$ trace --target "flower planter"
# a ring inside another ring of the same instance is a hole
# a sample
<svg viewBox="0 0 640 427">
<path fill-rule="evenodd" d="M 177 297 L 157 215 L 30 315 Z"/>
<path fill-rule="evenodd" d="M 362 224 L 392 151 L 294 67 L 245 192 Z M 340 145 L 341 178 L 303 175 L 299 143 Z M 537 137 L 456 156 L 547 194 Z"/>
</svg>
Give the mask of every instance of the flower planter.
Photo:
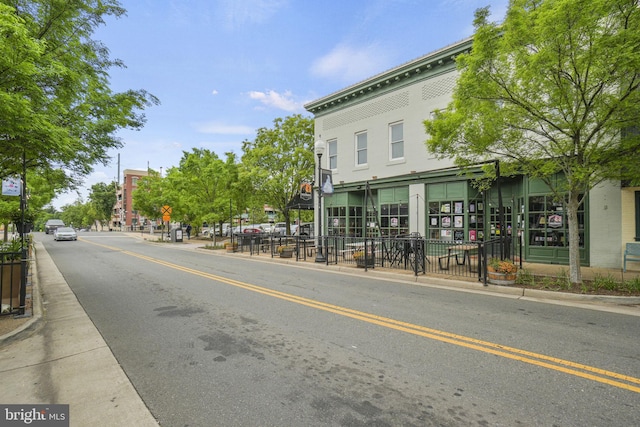
<svg viewBox="0 0 640 427">
<path fill-rule="evenodd" d="M 238 245 L 237 244 L 237 243 L 232 244 L 228 243 L 224 245 L 227 252 L 231 253 L 233 252 L 237 252 Z"/>
<path fill-rule="evenodd" d="M 365 265 L 367 268 L 374 267 L 375 263 L 374 259 L 370 258 L 366 259 L 366 263 L 364 258 L 363 257 L 361 258 L 357 258 L 356 261 L 356 266 L 360 268 L 365 268 Z"/>
<path fill-rule="evenodd" d="M 280 251 L 280 257 L 283 258 L 292 258 L 293 254 L 293 249 L 286 249 Z"/>
<path fill-rule="evenodd" d="M 493 284 L 498 285 L 514 285 L 517 278 L 517 273 L 501 273 L 493 271 L 488 271 L 488 281 Z"/>
</svg>

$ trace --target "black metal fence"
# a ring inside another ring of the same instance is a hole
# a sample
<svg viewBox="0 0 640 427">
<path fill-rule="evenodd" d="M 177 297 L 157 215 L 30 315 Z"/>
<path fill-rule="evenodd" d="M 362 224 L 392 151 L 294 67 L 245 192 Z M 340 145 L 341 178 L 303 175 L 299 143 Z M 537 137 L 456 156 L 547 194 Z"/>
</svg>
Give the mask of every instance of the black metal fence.
<svg viewBox="0 0 640 427">
<path fill-rule="evenodd" d="M 315 239 L 307 236 L 295 236 L 277 235 L 266 233 L 235 233 L 232 238 L 233 243 L 237 244 L 237 252 L 247 252 L 251 255 L 268 255 L 272 257 L 281 256 L 281 252 L 284 252 L 283 248 L 288 248 L 291 253 L 291 257 L 297 260 L 305 260 L 314 257 L 316 248 Z"/>
<path fill-rule="evenodd" d="M 488 262 L 493 258 L 506 259 L 521 263 L 522 246 L 519 239 L 514 239 L 510 236 L 500 237 L 485 241 L 451 241 L 426 239 L 417 234 L 370 238 L 333 236 L 321 236 L 323 261 L 327 264 L 343 264 L 356 266 L 364 269 L 383 268 L 409 270 L 416 274 L 435 274 L 476 278 L 486 283 Z M 264 234 L 249 234 L 237 233 L 234 237 L 239 252 L 247 252 L 251 255 L 268 255 L 272 257 L 284 255 L 285 248 L 289 249 L 290 256 L 298 261 L 303 261 L 316 258 L 318 249 L 315 239 L 303 236 L 287 236 Z"/>
</svg>

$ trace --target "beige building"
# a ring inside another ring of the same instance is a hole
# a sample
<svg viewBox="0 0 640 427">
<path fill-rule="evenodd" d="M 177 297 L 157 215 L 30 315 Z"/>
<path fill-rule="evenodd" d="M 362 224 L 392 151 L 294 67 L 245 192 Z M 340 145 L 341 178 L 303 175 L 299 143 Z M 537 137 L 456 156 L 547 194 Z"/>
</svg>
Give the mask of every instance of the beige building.
<svg viewBox="0 0 640 427">
<path fill-rule="evenodd" d="M 324 141 L 326 145 L 321 167 L 331 171 L 335 194 L 322 198 L 323 235 L 364 236 L 369 230 L 374 210 L 381 235 L 400 235 L 417 233 L 430 239 L 474 242 L 507 233 L 521 240 L 525 261 L 564 264 L 568 263 L 568 227 L 564 206 L 554 201 L 545 185 L 526 176 L 501 179 L 501 187 L 504 222 L 500 224 L 498 188 L 494 187 L 483 193 L 473 188 L 468 176 L 461 174 L 451 161 L 436 159 L 427 152 L 425 144 L 427 137 L 423 123 L 435 111 L 446 107 L 450 101 L 457 77 L 455 57 L 471 48 L 472 39 L 468 38 L 311 102 L 304 107 L 315 116 L 315 137 Z M 640 239 L 640 188 L 626 187 L 622 182 L 608 182 L 591 190 L 579 214 L 580 252 L 582 265 L 612 268 L 621 268 L 625 243 Z M 628 267 L 640 269 L 640 263 Z"/>
</svg>

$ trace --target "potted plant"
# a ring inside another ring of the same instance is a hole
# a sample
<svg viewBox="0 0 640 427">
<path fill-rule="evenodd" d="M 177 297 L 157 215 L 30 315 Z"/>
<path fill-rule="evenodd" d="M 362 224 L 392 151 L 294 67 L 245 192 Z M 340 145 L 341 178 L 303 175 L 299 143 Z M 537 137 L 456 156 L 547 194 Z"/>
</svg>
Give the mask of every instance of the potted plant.
<svg viewBox="0 0 640 427">
<path fill-rule="evenodd" d="M 488 277 L 489 282 L 500 285 L 513 285 L 517 277 L 517 267 L 512 261 L 507 259 L 503 260 L 497 258 L 493 258 L 489 260 L 487 267 Z"/>
<path fill-rule="evenodd" d="M 276 248 L 278 253 L 281 258 L 292 258 L 294 250 L 294 247 L 289 246 L 285 245 L 280 245 Z"/>
<path fill-rule="evenodd" d="M 369 267 L 374 267 L 374 258 L 373 253 L 369 251 L 369 252 L 365 257 L 365 251 L 361 249 L 354 252 L 353 257 L 356 262 L 357 267 L 362 267 L 360 268 Z"/>
<path fill-rule="evenodd" d="M 224 246 L 227 252 L 236 252 L 238 247 L 238 243 L 237 242 L 233 242 L 233 243 L 229 241 L 230 242 L 225 242 Z"/>
</svg>

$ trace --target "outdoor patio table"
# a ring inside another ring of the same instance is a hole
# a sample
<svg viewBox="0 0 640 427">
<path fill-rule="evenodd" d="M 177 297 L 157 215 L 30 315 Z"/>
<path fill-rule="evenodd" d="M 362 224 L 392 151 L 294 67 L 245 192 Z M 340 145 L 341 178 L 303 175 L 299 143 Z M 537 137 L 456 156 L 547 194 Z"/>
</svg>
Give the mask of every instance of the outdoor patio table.
<svg viewBox="0 0 640 427">
<path fill-rule="evenodd" d="M 470 257 L 472 251 L 477 251 L 478 246 L 473 244 L 459 244 L 447 247 L 447 255 L 439 257 L 439 266 L 441 270 L 448 270 L 450 266 L 450 261 L 451 257 L 455 257 L 457 265 L 463 265 L 467 264 L 470 272 L 472 272 L 471 258 Z M 460 251 L 463 254 L 462 261 L 460 261 L 458 255 Z M 446 266 L 443 266 L 442 260 L 446 259 Z"/>
</svg>

